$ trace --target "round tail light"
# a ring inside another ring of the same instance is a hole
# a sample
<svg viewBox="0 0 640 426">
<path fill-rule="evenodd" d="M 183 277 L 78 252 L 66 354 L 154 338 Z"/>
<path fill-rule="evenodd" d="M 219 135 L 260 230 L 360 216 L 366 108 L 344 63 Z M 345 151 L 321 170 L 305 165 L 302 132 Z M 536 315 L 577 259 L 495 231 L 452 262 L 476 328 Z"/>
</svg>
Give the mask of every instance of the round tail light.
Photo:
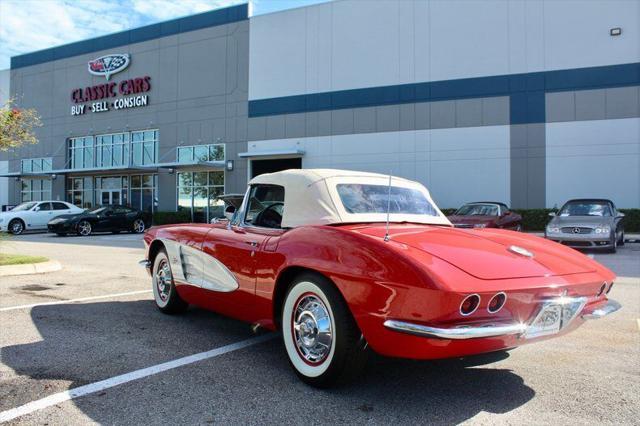
<svg viewBox="0 0 640 426">
<path fill-rule="evenodd" d="M 495 313 L 499 311 L 504 305 L 506 301 L 507 297 L 505 293 L 503 292 L 499 292 L 493 296 L 489 302 L 487 309 L 489 313 Z"/>
<path fill-rule="evenodd" d="M 462 302 L 460 306 L 460 314 L 464 316 L 470 315 L 477 310 L 480 303 L 480 296 L 476 294 L 473 294 L 466 297 Z"/>
<path fill-rule="evenodd" d="M 603 294 L 607 287 L 607 282 L 604 282 L 601 286 L 596 296 L 596 297 L 600 297 Z"/>
<path fill-rule="evenodd" d="M 609 287 L 606 291 L 606 295 L 607 293 L 608 295 L 611 290 L 614 284 L 614 282 L 611 282 L 610 286 Z"/>
</svg>

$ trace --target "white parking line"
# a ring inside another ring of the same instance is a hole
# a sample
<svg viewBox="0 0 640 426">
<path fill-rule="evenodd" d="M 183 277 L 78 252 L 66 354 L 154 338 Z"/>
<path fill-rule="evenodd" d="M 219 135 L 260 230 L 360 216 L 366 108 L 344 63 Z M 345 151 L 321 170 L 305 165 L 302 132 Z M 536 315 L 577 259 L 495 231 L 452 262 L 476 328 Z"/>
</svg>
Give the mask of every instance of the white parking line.
<svg viewBox="0 0 640 426">
<path fill-rule="evenodd" d="M 39 306 L 43 306 L 73 303 L 95 300 L 133 295 L 148 293 L 152 292 L 152 290 L 139 290 L 141 291 L 136 291 L 104 295 L 73 299 L 39 303 L 23 305 L 0 308 L 0 312 L 31 308 Z"/>
<path fill-rule="evenodd" d="M 218 356 L 270 340 L 276 336 L 272 333 L 261 336 L 255 337 L 208 351 L 199 353 L 181 358 L 134 371 L 97 382 L 75 388 L 46 397 L 39 400 L 33 401 L 19 407 L 0 412 L 0 423 L 9 421 L 21 416 L 73 399 L 81 397 L 129 382 L 140 379 L 183 366 Z"/>
</svg>

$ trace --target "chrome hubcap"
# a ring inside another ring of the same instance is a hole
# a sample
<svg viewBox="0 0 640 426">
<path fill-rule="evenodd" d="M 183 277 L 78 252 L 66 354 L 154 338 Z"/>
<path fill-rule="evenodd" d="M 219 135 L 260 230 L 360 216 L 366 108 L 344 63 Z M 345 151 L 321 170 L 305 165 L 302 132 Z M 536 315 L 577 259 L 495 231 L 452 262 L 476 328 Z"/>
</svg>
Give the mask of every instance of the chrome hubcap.
<svg viewBox="0 0 640 426">
<path fill-rule="evenodd" d="M 143 221 L 140 219 L 139 219 L 134 222 L 134 228 L 135 232 L 140 233 L 144 231 L 145 227 L 144 221 Z"/>
<path fill-rule="evenodd" d="M 328 310 L 322 301 L 317 296 L 309 294 L 304 296 L 298 301 L 293 314 L 293 329 L 296 347 L 301 357 L 308 363 L 316 364 L 324 361 L 330 352 L 333 339 L 331 320 Z"/>
<path fill-rule="evenodd" d="M 12 232 L 17 234 L 21 233 L 23 228 L 22 223 L 18 221 L 19 222 L 14 222 L 12 226 Z"/>
<path fill-rule="evenodd" d="M 87 222 L 81 222 L 79 225 L 79 233 L 82 235 L 87 235 L 90 233 L 91 229 L 91 225 Z"/>
<path fill-rule="evenodd" d="M 156 275 L 156 284 L 159 296 L 162 301 L 165 302 L 168 300 L 171 286 L 172 277 L 170 268 L 168 263 L 163 260 L 159 266 Z"/>
</svg>

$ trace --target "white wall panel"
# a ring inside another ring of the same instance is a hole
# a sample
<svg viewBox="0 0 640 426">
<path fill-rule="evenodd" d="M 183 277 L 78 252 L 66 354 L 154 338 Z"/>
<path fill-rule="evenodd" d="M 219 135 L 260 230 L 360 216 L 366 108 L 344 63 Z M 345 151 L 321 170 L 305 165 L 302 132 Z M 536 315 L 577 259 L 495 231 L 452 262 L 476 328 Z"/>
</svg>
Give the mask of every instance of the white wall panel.
<svg viewBox="0 0 640 426">
<path fill-rule="evenodd" d="M 254 17 L 250 20 L 250 72 L 249 99 L 257 99 L 358 88 L 475 77 L 637 62 L 640 58 L 640 2 L 632 0 L 428 0 L 338 0 L 318 5 Z M 623 33 L 618 37 L 609 37 L 609 28 L 622 27 Z"/>
<path fill-rule="evenodd" d="M 482 199 L 510 202 L 509 126 L 484 126 L 480 127 L 374 133 L 258 141 L 249 143 L 249 151 L 292 149 L 304 149 L 303 168 L 334 168 L 389 173 L 422 182 L 428 187 L 440 207 L 457 207 L 466 202 Z"/>
<path fill-rule="evenodd" d="M 640 208 L 640 119 L 635 118 L 628 119 L 549 123 L 546 126 L 547 157 L 546 162 L 546 207 L 559 206 L 569 198 L 599 197 L 612 199 L 619 207 Z"/>
</svg>

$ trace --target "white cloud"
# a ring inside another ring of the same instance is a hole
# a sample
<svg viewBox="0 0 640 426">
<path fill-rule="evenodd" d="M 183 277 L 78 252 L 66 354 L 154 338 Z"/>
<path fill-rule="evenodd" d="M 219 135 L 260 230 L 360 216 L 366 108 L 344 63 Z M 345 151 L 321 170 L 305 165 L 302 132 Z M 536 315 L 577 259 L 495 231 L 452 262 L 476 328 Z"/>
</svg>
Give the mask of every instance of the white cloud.
<svg viewBox="0 0 640 426">
<path fill-rule="evenodd" d="M 242 0 L 142 0 L 84 0 L 80 1 L 64 0 L 0 0 L 0 69 L 10 68 L 10 57 L 76 41 L 82 40 L 162 21 L 241 3 Z"/>
</svg>

